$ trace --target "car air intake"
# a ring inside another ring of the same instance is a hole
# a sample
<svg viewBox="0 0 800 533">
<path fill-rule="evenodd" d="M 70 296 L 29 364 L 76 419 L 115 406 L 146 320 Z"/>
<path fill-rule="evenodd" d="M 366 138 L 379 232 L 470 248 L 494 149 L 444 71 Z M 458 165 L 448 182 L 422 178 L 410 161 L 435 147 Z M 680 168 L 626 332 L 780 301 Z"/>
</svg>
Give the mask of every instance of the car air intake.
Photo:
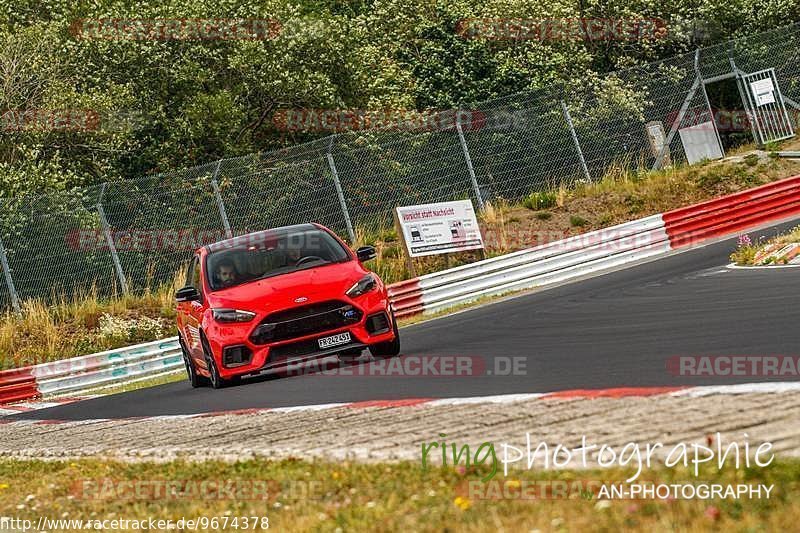
<svg viewBox="0 0 800 533">
<path fill-rule="evenodd" d="M 386 313 L 379 313 L 368 316 L 366 323 L 366 328 L 370 335 L 373 335 L 385 333 L 389 331 L 389 322 Z"/>
<path fill-rule="evenodd" d="M 255 344 L 265 344 L 320 333 L 345 327 L 360 322 L 363 316 L 362 312 L 354 306 L 345 302 L 333 300 L 277 312 L 267 316 L 254 330 L 251 336 L 251 341 Z"/>
<path fill-rule="evenodd" d="M 252 353 L 246 346 L 240 345 L 242 346 L 233 346 L 224 348 L 223 353 L 223 365 L 228 368 L 242 366 L 247 364 L 251 361 Z"/>
</svg>

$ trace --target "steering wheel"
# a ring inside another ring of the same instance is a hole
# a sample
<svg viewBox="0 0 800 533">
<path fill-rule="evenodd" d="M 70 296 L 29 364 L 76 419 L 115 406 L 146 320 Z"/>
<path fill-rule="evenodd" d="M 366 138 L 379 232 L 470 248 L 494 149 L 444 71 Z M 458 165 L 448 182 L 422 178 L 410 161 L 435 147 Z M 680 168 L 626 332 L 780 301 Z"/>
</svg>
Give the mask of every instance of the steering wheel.
<svg viewBox="0 0 800 533">
<path fill-rule="evenodd" d="M 324 260 L 320 257 L 316 256 L 305 256 L 301 258 L 296 262 L 295 266 L 300 266 L 308 262 L 315 261 L 322 261 Z"/>
</svg>

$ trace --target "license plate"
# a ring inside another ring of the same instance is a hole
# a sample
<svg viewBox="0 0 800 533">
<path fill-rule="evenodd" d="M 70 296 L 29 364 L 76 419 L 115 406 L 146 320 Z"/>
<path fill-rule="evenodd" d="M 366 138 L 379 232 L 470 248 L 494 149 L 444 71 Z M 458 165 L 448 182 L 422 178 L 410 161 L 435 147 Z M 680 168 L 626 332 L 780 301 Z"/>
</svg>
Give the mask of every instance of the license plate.
<svg viewBox="0 0 800 533">
<path fill-rule="evenodd" d="M 351 340 L 351 336 L 349 332 L 344 332 L 342 333 L 318 339 L 319 348 L 324 349 L 340 345 L 349 343 Z"/>
</svg>

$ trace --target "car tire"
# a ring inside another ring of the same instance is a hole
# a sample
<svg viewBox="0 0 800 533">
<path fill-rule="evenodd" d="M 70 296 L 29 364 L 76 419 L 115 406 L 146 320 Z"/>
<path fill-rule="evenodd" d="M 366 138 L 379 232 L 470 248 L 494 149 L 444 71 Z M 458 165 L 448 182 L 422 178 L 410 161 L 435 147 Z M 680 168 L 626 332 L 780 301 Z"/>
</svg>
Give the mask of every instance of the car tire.
<svg viewBox="0 0 800 533">
<path fill-rule="evenodd" d="M 208 379 L 198 374 L 195 368 L 194 364 L 184 343 L 183 339 L 179 336 L 179 342 L 188 379 L 192 388 L 198 388 L 207 384 L 208 384 Z"/>
<path fill-rule="evenodd" d="M 211 377 L 209 379 L 210 384 L 213 389 L 221 389 L 228 385 L 228 381 L 222 378 L 215 362 L 209 345 L 204 335 L 201 334 L 201 344 L 203 348 L 204 357 L 207 364 L 208 370 Z"/>
<path fill-rule="evenodd" d="M 396 319 L 392 314 L 394 340 L 375 344 L 369 346 L 369 350 L 373 357 L 386 358 L 395 357 L 399 355 L 400 351 L 400 339 Z"/>
</svg>

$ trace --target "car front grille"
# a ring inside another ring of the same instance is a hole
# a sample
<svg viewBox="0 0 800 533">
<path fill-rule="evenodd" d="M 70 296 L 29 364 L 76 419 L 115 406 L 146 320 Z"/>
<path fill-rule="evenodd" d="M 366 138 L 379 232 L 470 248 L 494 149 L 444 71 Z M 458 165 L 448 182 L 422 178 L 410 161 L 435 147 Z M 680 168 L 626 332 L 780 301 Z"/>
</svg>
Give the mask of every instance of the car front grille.
<svg viewBox="0 0 800 533">
<path fill-rule="evenodd" d="M 360 322 L 363 315 L 361 311 L 353 305 L 340 301 L 332 300 L 277 312 L 267 316 L 255 329 L 251 335 L 251 341 L 255 344 L 266 344 L 324 332 L 345 327 Z"/>
</svg>

